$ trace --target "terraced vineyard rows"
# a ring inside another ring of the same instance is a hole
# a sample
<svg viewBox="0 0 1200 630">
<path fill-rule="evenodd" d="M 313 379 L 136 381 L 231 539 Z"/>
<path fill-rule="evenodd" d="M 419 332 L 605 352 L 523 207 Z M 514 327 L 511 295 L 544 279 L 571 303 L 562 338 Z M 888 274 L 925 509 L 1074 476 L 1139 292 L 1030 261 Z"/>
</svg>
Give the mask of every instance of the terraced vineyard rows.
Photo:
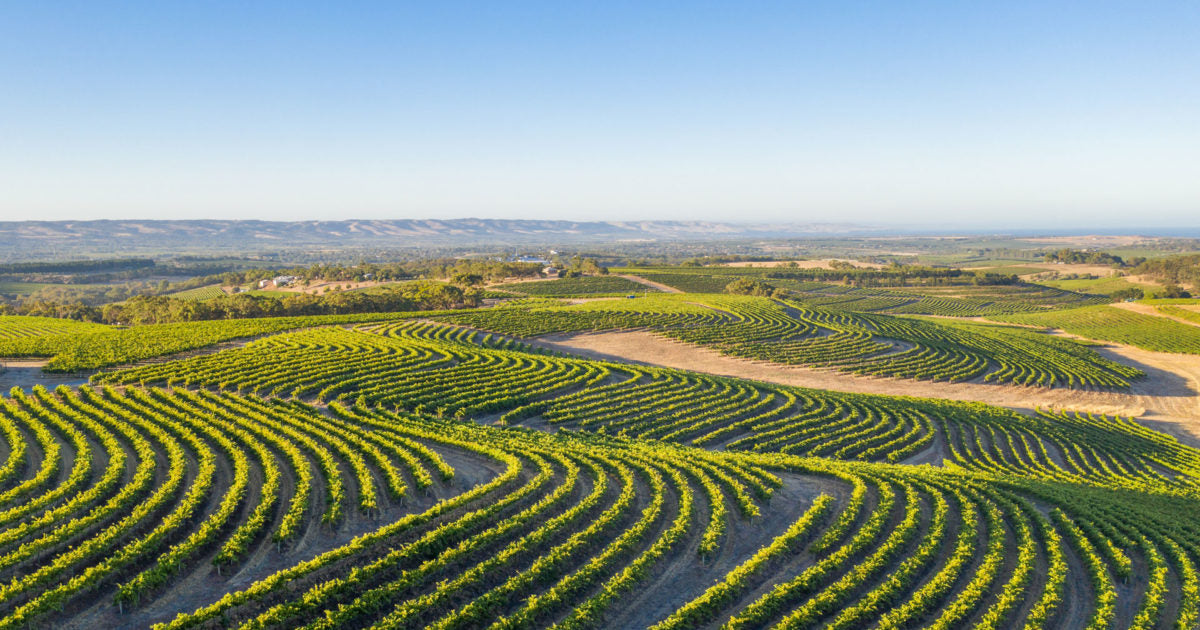
<svg viewBox="0 0 1200 630">
<path fill-rule="evenodd" d="M 170 297 L 174 298 L 201 301 L 222 297 L 228 294 L 219 285 L 210 285 L 186 290 L 170 294 Z"/>
<path fill-rule="evenodd" d="M 1156 306 L 1159 311 L 1167 315 L 1200 325 L 1200 311 L 1180 307 L 1172 305 Z"/>
<path fill-rule="evenodd" d="M 1163 317 L 1133 312 L 1109 306 L 1090 307 L 1045 313 L 998 316 L 990 318 L 999 321 L 1061 329 L 1067 332 L 1090 338 L 1126 344 L 1153 351 L 1200 354 L 1200 328 Z"/>
<path fill-rule="evenodd" d="M 1037 469 L 1021 472 L 1022 454 L 1010 450 L 1005 474 L 851 463 L 770 452 L 736 454 L 571 432 L 555 435 L 395 413 L 365 406 L 333 405 L 326 411 L 293 402 L 197 391 L 63 389 L 14 394 L 0 404 L 10 457 L 2 471 L 6 497 L 0 628 L 83 619 L 97 625 L 162 623 L 168 629 L 247 623 L 251 627 L 578 627 L 600 625 L 611 627 L 857 627 L 877 618 L 883 626 L 1192 626 L 1197 616 L 1195 563 L 1200 559 L 1200 531 L 1175 516 L 1195 496 L 1186 486 L 1140 477 L 1132 464 L 1119 469 L 1144 492 L 1105 490 L 1093 484 L 1046 481 Z M 175 614 L 182 588 L 207 584 L 201 605 Z M 745 545 L 748 532 L 765 528 L 770 534 L 759 543 Z M 473 468 L 475 479 L 458 479 L 462 467 Z M 983 452 L 966 450 L 963 459 L 985 459 Z"/>
<path fill-rule="evenodd" d="M 983 286 L 967 285 L 861 288 L 806 279 L 811 272 L 791 271 L 785 268 L 707 267 L 694 269 L 671 267 L 667 268 L 635 268 L 620 270 L 690 293 L 723 293 L 727 284 L 739 278 L 759 280 L 790 292 L 791 298 L 815 306 L 828 306 L 857 311 L 965 317 L 1046 311 L 1052 309 L 1104 304 L 1109 300 L 1103 296 L 1089 295 L 1033 284 Z"/>
<path fill-rule="evenodd" d="M 45 369 L 51 372 L 74 372 L 124 364 L 199 348 L 236 339 L 313 326 L 394 319 L 396 314 L 354 314 L 317 316 L 205 321 L 184 323 L 154 324 L 124 328 L 116 328 L 93 324 L 83 324 L 46 318 L 12 318 L 45 320 L 64 323 L 58 328 L 46 329 L 36 335 L 6 338 L 0 337 L 0 357 L 51 357 Z M 0 318 L 1 325 L 10 318 Z"/>
<path fill-rule="evenodd" d="M 215 353 L 97 374 L 88 388 L 14 391 L 0 401 L 0 627 L 476 628 L 863 628 L 1191 628 L 1200 624 L 1200 528 L 1190 516 L 1200 508 L 1200 452 L 1127 418 L 1044 410 L 1028 415 L 980 404 L 817 391 L 654 367 L 584 360 L 546 351 L 517 338 L 554 330 L 640 328 L 743 356 L 893 375 L 1112 386 L 1137 375 L 1081 346 L 1015 327 L 899 317 L 748 297 L 687 295 L 591 302 L 576 307 L 542 299 L 491 309 L 283 332 Z M 432 321 L 428 317 L 490 327 L 497 333 Z"/>
<path fill-rule="evenodd" d="M 1032 417 L 985 405 L 827 392 L 715 377 L 675 370 L 558 357 L 469 329 L 417 322 L 370 325 L 369 330 L 321 329 L 270 337 L 237 350 L 96 376 L 98 382 L 215 388 L 241 393 L 325 401 L 354 401 L 443 417 L 493 419 L 504 424 L 543 423 L 608 434 L 738 450 L 832 457 L 840 460 L 901 461 L 942 445 L 945 459 L 959 467 L 988 472 L 1034 474 L 1044 479 L 1112 485 L 1128 478 L 1149 479 L 1164 487 L 1190 487 L 1191 472 L 1199 470 L 1189 448 L 1122 418 L 1039 415 Z"/>
<path fill-rule="evenodd" d="M 656 289 L 618 276 L 588 276 L 582 277 L 530 282 L 524 282 L 496 285 L 493 289 L 533 296 L 548 297 L 564 297 L 575 296 L 586 297 L 609 296 L 622 296 L 633 293 L 660 292 Z"/>
<path fill-rule="evenodd" d="M 831 368 L 858 374 L 956 382 L 975 379 L 998 383 L 1045 386 L 1128 388 L 1131 380 L 1142 375 L 1141 371 L 1103 358 L 1083 345 L 1014 327 L 911 318 L 811 307 L 800 303 L 741 296 L 688 294 L 626 301 L 603 301 L 576 305 L 548 304 L 447 313 L 435 319 L 526 338 L 553 332 L 643 328 L 683 341 L 711 347 L 725 354 L 778 363 Z"/>
<path fill-rule="evenodd" d="M 265 554 L 286 555 L 291 547 L 332 546 L 318 531 L 408 512 L 414 506 L 432 504 L 428 492 L 455 492 L 447 483 L 454 471 L 435 449 L 453 444 L 399 430 L 381 432 L 332 420 L 308 408 L 274 405 L 260 400 L 203 394 L 61 388 L 53 394 L 39 387 L 29 394 L 16 390 L 0 402 L 0 423 L 7 437 L 9 457 L 4 475 L 0 568 L 0 627 L 20 627 L 59 610 L 82 612 L 75 603 L 103 587 L 116 614 L 155 599 L 186 570 L 229 571 Z"/>
<path fill-rule="evenodd" d="M 0 342 L 53 335 L 76 334 L 109 330 L 108 326 L 64 319 L 18 316 L 0 316 Z"/>
</svg>

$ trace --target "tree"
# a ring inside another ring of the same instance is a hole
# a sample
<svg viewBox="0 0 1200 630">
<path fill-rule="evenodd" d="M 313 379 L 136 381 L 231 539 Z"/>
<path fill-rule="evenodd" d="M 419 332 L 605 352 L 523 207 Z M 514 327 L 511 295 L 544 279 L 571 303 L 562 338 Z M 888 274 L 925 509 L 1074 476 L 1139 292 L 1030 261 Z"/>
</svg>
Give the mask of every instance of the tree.
<svg viewBox="0 0 1200 630">
<path fill-rule="evenodd" d="M 459 286 L 470 287 L 477 286 L 483 283 L 484 279 L 483 276 L 477 273 L 456 273 L 451 278 L 451 283 Z"/>
<path fill-rule="evenodd" d="M 600 275 L 606 275 L 608 272 L 607 268 L 600 266 L 596 260 L 591 258 L 587 258 L 580 261 L 579 269 L 583 274 Z"/>
<path fill-rule="evenodd" d="M 1115 301 L 1123 301 L 1133 299 L 1142 299 L 1144 296 L 1144 292 L 1142 289 L 1135 287 L 1130 287 L 1111 292 L 1110 297 Z"/>
<path fill-rule="evenodd" d="M 777 296 L 780 292 L 776 287 L 761 281 L 742 278 L 733 281 L 726 285 L 725 292 L 730 294 L 749 295 L 767 297 Z"/>
<path fill-rule="evenodd" d="M 1178 285 L 1174 284 L 1168 284 L 1164 286 L 1162 293 L 1158 293 L 1158 297 L 1170 299 L 1187 298 L 1191 298 L 1191 294 Z"/>
</svg>

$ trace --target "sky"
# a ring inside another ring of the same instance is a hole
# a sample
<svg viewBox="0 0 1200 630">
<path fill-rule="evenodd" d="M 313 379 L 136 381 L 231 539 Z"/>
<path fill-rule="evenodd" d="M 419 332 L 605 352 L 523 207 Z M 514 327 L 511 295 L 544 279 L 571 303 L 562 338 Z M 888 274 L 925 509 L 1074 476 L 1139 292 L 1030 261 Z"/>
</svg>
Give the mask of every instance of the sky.
<svg viewBox="0 0 1200 630">
<path fill-rule="evenodd" d="M 746 222 L 833 222 L 871 225 L 1092 228 L 1200 226 L 1200 5 L 1195 2 L 755 2 L 352 2 L 50 2 L 0 1 L 0 220 L 230 218 L 282 220 L 488 217 L 587 220 L 694 219 Z"/>
</svg>

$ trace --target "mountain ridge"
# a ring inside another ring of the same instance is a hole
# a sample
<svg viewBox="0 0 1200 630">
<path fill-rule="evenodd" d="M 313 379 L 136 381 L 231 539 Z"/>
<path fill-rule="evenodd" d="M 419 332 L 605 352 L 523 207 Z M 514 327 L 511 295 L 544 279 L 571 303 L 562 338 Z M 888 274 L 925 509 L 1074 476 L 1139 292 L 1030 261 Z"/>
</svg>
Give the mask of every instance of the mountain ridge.
<svg viewBox="0 0 1200 630">
<path fill-rule="evenodd" d="M 830 235 L 865 231 L 870 229 L 850 224 L 809 223 L 734 223 L 710 221 L 577 221 L 461 218 L 457 219 L 409 219 L 381 220 L 351 219 L 332 221 L 207 220 L 203 219 L 169 220 L 0 221 L 0 249 L 18 250 L 36 247 L 105 244 L 113 246 L 170 247 L 288 246 L 331 245 L 379 246 L 384 247 L 466 245 L 482 243 L 585 242 L 631 240 L 693 240 Z"/>
</svg>

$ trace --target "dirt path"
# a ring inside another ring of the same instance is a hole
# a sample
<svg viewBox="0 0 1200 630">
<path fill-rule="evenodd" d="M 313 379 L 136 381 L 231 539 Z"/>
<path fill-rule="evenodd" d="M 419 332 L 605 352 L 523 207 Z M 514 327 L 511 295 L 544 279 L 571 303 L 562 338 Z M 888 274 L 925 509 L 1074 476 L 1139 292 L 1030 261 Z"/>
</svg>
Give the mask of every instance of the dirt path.
<svg viewBox="0 0 1200 630">
<path fill-rule="evenodd" d="M 28 390 L 39 383 L 51 391 L 59 385 L 74 387 L 88 382 L 88 375 L 48 373 L 42 371 L 42 367 L 47 363 L 49 359 L 0 359 L 0 393 L 6 394 L 14 386 Z"/>
<path fill-rule="evenodd" d="M 1170 434 L 1194 446 L 1200 446 L 1200 356 L 1151 352 L 1127 346 L 1114 345 L 1095 348 L 1104 357 L 1137 367 L 1148 374 L 1127 392 L 1057 389 L 996 385 L 981 383 L 948 383 L 859 376 L 833 371 L 753 361 L 722 355 L 713 350 L 664 338 L 642 331 L 550 335 L 535 340 L 536 345 L 598 359 L 663 366 L 712 374 L 790 385 L 847 392 L 914 396 L 983 402 L 1025 411 L 1040 407 L 1086 411 L 1137 417 L 1147 425 Z"/>
<path fill-rule="evenodd" d="M 622 274 L 618 276 L 643 285 L 654 288 L 666 293 L 682 293 L 682 291 L 673 287 L 646 279 L 639 276 Z"/>
</svg>

